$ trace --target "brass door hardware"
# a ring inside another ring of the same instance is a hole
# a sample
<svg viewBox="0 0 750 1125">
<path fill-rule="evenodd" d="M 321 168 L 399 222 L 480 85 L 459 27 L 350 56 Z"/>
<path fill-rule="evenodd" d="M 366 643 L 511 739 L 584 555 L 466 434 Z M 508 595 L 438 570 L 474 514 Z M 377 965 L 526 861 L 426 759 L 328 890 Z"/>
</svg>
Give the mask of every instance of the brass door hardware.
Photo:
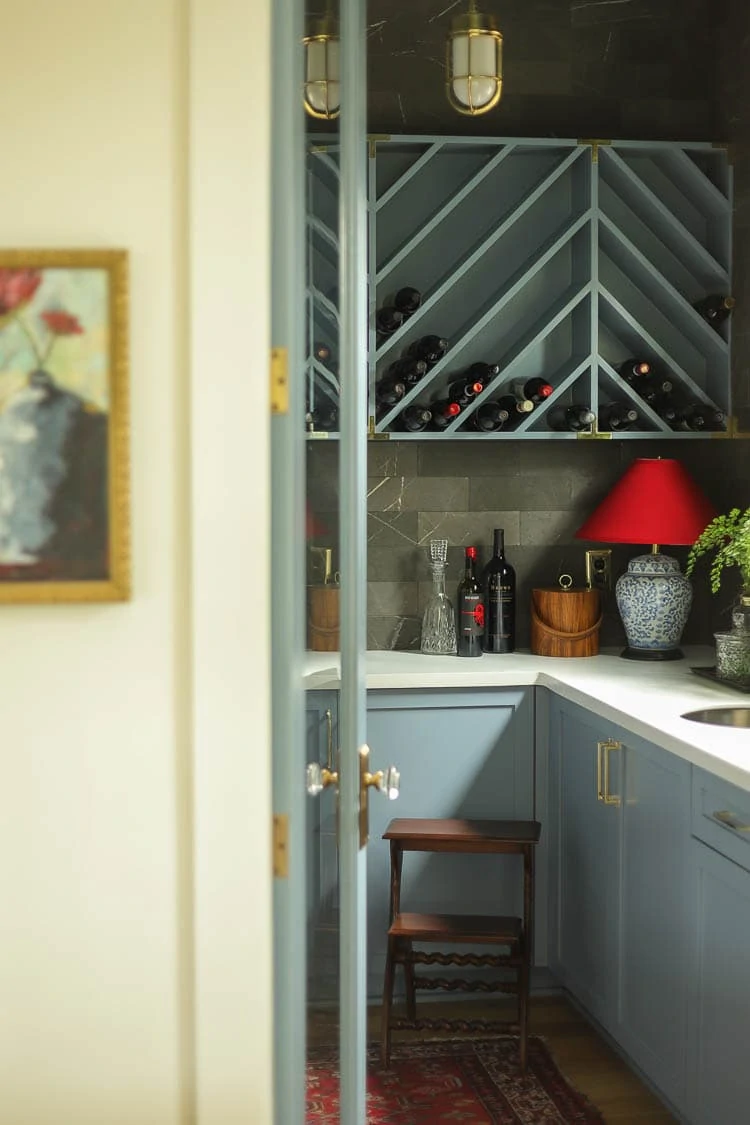
<svg viewBox="0 0 750 1125">
<path fill-rule="evenodd" d="M 399 796 L 400 782 L 400 773 L 394 765 L 373 773 L 369 772 L 369 747 L 365 744 L 359 750 L 360 787 L 359 806 L 359 838 L 360 848 L 365 847 L 369 837 L 369 789 L 374 788 L 381 792 L 390 800 L 394 800 Z"/>
<path fill-rule="evenodd" d="M 609 739 L 597 742 L 597 800 L 607 805 L 619 806 L 621 802 L 619 795 L 611 794 L 609 789 L 610 777 L 610 752 L 621 750 L 623 745 L 615 740 Z"/>
<path fill-rule="evenodd" d="M 272 414 L 288 414 L 289 408 L 288 350 L 280 347 L 271 349 L 270 376 L 270 388 L 271 410 Z"/>
<path fill-rule="evenodd" d="M 728 810 L 719 810 L 713 812 L 712 817 L 724 826 L 740 833 L 750 833 L 750 824 L 742 823 L 737 816 Z"/>
<path fill-rule="evenodd" d="M 273 818 L 273 837 L 272 842 L 273 876 L 277 878 L 288 878 L 289 870 L 289 854 L 288 850 L 289 838 L 289 819 L 287 814 L 275 814 Z"/>
<path fill-rule="evenodd" d="M 306 772 L 306 785 L 307 791 L 310 796 L 317 796 L 325 789 L 329 787 L 338 787 L 339 773 L 314 762 L 308 764 Z"/>
</svg>

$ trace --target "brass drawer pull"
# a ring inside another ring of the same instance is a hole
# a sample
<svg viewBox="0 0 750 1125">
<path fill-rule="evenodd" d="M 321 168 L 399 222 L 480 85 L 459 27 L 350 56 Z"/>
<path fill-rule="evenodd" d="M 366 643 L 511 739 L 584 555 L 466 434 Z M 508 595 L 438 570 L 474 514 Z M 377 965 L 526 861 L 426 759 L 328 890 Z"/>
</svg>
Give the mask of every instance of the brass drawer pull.
<svg viewBox="0 0 750 1125">
<path fill-rule="evenodd" d="M 746 833 L 750 834 L 750 824 L 742 823 L 735 814 L 727 810 L 718 810 L 713 812 L 712 818 L 717 821 L 723 826 L 740 833 Z"/>
<path fill-rule="evenodd" d="M 597 742 L 597 800 L 607 805 L 620 806 L 620 795 L 611 794 L 609 789 L 610 779 L 610 752 L 622 750 L 622 744 L 615 740 L 610 739 Z"/>
</svg>

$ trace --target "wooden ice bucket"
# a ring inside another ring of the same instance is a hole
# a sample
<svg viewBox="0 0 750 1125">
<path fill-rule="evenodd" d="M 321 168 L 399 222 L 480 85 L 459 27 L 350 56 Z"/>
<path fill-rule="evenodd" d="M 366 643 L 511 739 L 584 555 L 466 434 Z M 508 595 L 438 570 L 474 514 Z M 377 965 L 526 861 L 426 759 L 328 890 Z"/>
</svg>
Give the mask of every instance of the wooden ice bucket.
<svg viewBox="0 0 750 1125">
<path fill-rule="evenodd" d="M 599 629 L 602 621 L 599 591 L 591 588 L 569 588 L 552 587 L 531 589 L 531 650 L 534 654 L 553 657 L 585 657 L 597 655 L 599 651 Z"/>
<path fill-rule="evenodd" d="M 338 651 L 340 638 L 340 591 L 337 585 L 308 586 L 308 648 L 312 651 Z"/>
</svg>

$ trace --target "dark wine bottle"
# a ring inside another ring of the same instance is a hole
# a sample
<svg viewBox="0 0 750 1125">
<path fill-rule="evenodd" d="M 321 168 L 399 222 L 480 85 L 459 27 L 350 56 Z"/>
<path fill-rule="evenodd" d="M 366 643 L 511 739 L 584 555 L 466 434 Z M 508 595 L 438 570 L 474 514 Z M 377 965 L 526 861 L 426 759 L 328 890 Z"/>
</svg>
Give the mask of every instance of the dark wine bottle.
<svg viewBox="0 0 750 1125">
<path fill-rule="evenodd" d="M 390 407 L 394 405 L 402 399 L 406 392 L 406 387 L 404 383 L 400 381 L 382 380 L 376 387 L 375 394 L 377 407 Z"/>
<path fill-rule="evenodd" d="M 526 416 L 534 410 L 534 405 L 531 400 L 519 398 L 512 394 L 506 394 L 501 396 L 497 399 L 498 405 L 503 409 L 508 411 L 510 421 L 517 423 L 523 420 Z"/>
<path fill-rule="evenodd" d="M 419 307 L 421 303 L 421 294 L 416 288 L 410 287 L 402 287 L 396 294 L 394 298 L 394 307 L 401 313 L 405 319 L 412 315 Z"/>
<path fill-rule="evenodd" d="M 311 432 L 332 432 L 338 430 L 338 410 L 336 406 L 331 403 L 326 403 L 319 400 L 314 409 L 306 414 L 306 421 L 307 429 Z"/>
<path fill-rule="evenodd" d="M 716 327 L 728 319 L 736 303 L 734 297 L 715 294 L 711 294 L 695 303 L 694 308 L 708 323 Z"/>
<path fill-rule="evenodd" d="M 660 402 L 670 395 L 673 389 L 673 384 L 671 380 L 655 375 L 649 375 L 633 384 L 633 388 L 644 400 L 654 407 Z"/>
<path fill-rule="evenodd" d="M 376 328 L 378 335 L 382 338 L 387 338 L 400 328 L 403 322 L 403 315 L 399 310 L 392 306 L 384 306 L 376 312 Z"/>
<path fill-rule="evenodd" d="M 470 365 L 465 374 L 466 381 L 477 381 L 482 383 L 485 387 L 500 374 L 500 365 L 481 362 L 475 362 Z"/>
<path fill-rule="evenodd" d="M 530 400 L 535 406 L 541 403 L 552 394 L 554 390 L 553 386 L 541 377 L 535 377 L 531 379 L 515 381 L 511 384 L 513 391 L 518 398 Z"/>
<path fill-rule="evenodd" d="M 678 416 L 672 424 L 674 428 L 687 431 L 719 432 L 726 429 L 726 416 L 723 411 L 699 402 L 696 401 L 685 403 Z"/>
<path fill-rule="evenodd" d="M 547 415 L 549 426 L 552 430 L 563 431 L 573 431 L 578 432 L 586 430 L 594 423 L 595 416 L 588 405 L 578 404 L 572 404 L 568 406 L 560 407 Z"/>
<path fill-rule="evenodd" d="M 433 418 L 432 410 L 427 407 L 416 404 L 412 404 L 403 410 L 396 420 L 394 424 L 396 428 L 409 432 L 418 432 L 423 430 L 429 425 Z"/>
<path fill-rule="evenodd" d="M 493 556 L 485 568 L 482 583 L 485 606 L 485 627 L 483 646 L 485 652 L 496 653 L 512 653 L 515 649 L 515 619 L 516 577 L 514 568 L 507 562 L 504 552 L 504 529 L 495 529 Z"/>
<path fill-rule="evenodd" d="M 461 412 L 461 407 L 457 402 L 446 399 L 432 404 L 431 408 L 432 414 L 432 423 L 433 427 L 439 430 L 443 430 L 447 428 Z"/>
<path fill-rule="evenodd" d="M 482 432 L 494 432 L 500 430 L 509 420 L 509 411 L 500 406 L 499 402 L 493 401 L 486 401 L 476 408 L 471 417 L 471 423 L 474 428 Z"/>
<path fill-rule="evenodd" d="M 470 546 L 465 549 L 465 570 L 464 575 L 458 586 L 457 595 L 457 655 L 461 657 L 477 657 L 483 655 L 482 640 L 485 622 L 484 596 L 481 584 L 475 573 L 475 567 L 477 552 L 475 547 Z"/>
<path fill-rule="evenodd" d="M 412 387 L 423 377 L 427 370 L 427 364 L 422 360 L 418 360 L 412 357 L 407 356 L 398 360 L 391 365 L 388 371 L 388 377 L 394 378 L 398 380 L 406 383 L 407 387 Z"/>
<path fill-rule="evenodd" d="M 647 361 L 631 358 L 616 366 L 616 370 L 621 377 L 630 385 L 634 385 L 642 378 L 651 374 L 652 370 L 652 365 Z"/>
<path fill-rule="evenodd" d="M 447 352 L 449 345 L 448 340 L 436 335 L 429 335 L 416 340 L 409 346 L 407 354 L 412 357 L 423 360 L 429 368 L 435 365 Z"/>
<path fill-rule="evenodd" d="M 631 406 L 620 403 L 613 403 L 600 406 L 598 421 L 599 430 L 605 432 L 615 432 L 631 429 L 639 419 L 638 411 Z"/>
<path fill-rule="evenodd" d="M 322 363 L 327 363 L 331 358 L 331 348 L 326 344 L 317 340 L 313 345 L 312 350 L 312 357 Z"/>
<path fill-rule="evenodd" d="M 480 380 L 474 381 L 468 380 L 464 378 L 449 385 L 448 390 L 448 398 L 457 402 L 462 406 L 465 406 L 481 393 L 483 389 L 483 384 Z"/>
</svg>

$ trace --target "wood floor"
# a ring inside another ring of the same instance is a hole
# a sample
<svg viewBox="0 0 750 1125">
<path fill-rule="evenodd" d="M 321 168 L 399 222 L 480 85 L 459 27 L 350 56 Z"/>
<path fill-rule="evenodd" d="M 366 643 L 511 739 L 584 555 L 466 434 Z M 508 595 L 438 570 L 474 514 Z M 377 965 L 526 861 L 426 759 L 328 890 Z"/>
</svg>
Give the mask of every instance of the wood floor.
<svg viewBox="0 0 750 1125">
<path fill-rule="evenodd" d="M 530 1031 L 545 1038 L 561 1071 L 575 1087 L 587 1095 L 602 1112 L 607 1123 L 619 1125 L 668 1125 L 676 1120 L 595 1031 L 566 1000 L 559 998 L 532 998 L 531 1007 Z M 430 1016 L 438 1017 L 439 1013 L 466 1019 L 487 1017 L 487 1008 L 480 1002 L 448 1003 L 430 1003 Z M 311 1013 L 309 1024 L 309 1035 L 312 1043 L 330 1042 L 335 1032 L 335 1017 L 326 1012 Z M 379 1038 L 380 1016 L 379 1005 L 368 1009 L 368 1037 L 372 1042 Z M 419 1033 L 394 1032 L 394 1040 L 419 1037 Z"/>
</svg>

